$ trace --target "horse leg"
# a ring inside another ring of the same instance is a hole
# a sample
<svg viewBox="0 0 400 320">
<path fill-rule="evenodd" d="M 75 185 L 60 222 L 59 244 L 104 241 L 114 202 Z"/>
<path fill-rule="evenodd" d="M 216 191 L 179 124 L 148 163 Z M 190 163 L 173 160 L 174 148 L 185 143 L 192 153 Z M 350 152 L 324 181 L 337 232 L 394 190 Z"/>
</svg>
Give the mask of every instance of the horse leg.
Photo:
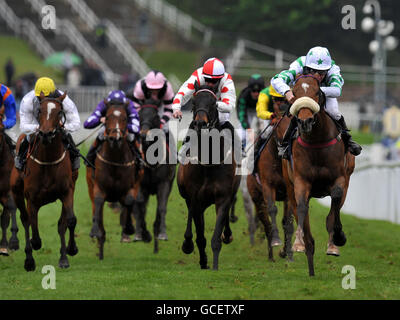
<svg viewBox="0 0 400 320">
<path fill-rule="evenodd" d="M 136 218 L 136 234 L 134 240 L 134 241 L 138 241 L 151 242 L 152 238 L 151 234 L 150 233 L 147 228 L 146 219 L 147 206 L 149 198 L 149 194 L 147 193 L 142 195 L 144 196 L 143 197 L 144 201 L 140 203 L 138 207 L 139 209 L 135 218 Z"/>
<path fill-rule="evenodd" d="M 69 262 L 66 253 L 66 249 L 65 234 L 67 227 L 67 215 L 66 210 L 64 204 L 63 205 L 61 215 L 58 221 L 58 232 L 60 237 L 61 245 L 60 252 L 59 267 L 62 268 L 68 268 L 69 266 Z"/>
<path fill-rule="evenodd" d="M 217 217 L 213 235 L 211 241 L 211 245 L 213 253 L 213 270 L 218 270 L 219 254 L 222 246 L 222 242 L 221 237 L 224 225 L 226 224 L 226 219 L 229 224 L 229 211 L 231 203 L 231 199 L 229 197 L 228 200 L 224 199 L 221 202 L 217 201 L 216 204 Z M 204 217 L 204 213 L 202 216 Z"/>
<path fill-rule="evenodd" d="M 30 201 L 27 202 L 27 207 L 28 213 L 30 217 L 30 223 L 32 231 L 31 245 L 34 250 L 38 250 L 41 248 L 42 244 L 38 228 L 38 214 L 39 208 L 38 208 Z"/>
<path fill-rule="evenodd" d="M 66 249 L 66 253 L 71 256 L 73 256 L 77 254 L 78 253 L 78 249 L 76 245 L 75 238 L 75 229 L 77 222 L 76 216 L 75 216 L 73 208 L 73 197 L 74 189 L 71 189 L 68 196 L 66 198 L 63 202 L 63 210 L 62 214 L 64 214 L 66 218 L 66 224 L 68 228 L 69 232 L 69 240 L 68 245 Z"/>
<path fill-rule="evenodd" d="M 4 205 L 3 206 L 3 211 L 1 215 L 1 219 L 2 237 L 0 243 L 0 255 L 8 256 L 9 255 L 8 250 L 7 231 L 7 229 L 9 225 L 10 220 L 10 216 L 8 211 Z M 1 201 L 3 205 L 4 203 L 3 199 L 2 198 Z"/>
<path fill-rule="evenodd" d="M 253 203 L 250 196 L 246 186 L 241 188 L 242 192 L 242 194 L 246 216 L 248 223 L 248 228 L 250 239 L 250 244 L 253 245 L 255 244 L 254 238 L 256 230 L 256 224 L 255 217 L 253 213 Z"/>
<path fill-rule="evenodd" d="M 274 261 L 273 255 L 272 242 L 272 229 L 270 221 L 267 213 L 265 204 L 261 194 L 260 192 L 260 197 L 255 201 L 256 213 L 259 220 L 263 224 L 264 228 L 265 235 L 267 239 L 268 245 L 268 258 L 270 261 Z"/>
<path fill-rule="evenodd" d="M 170 183 L 168 180 L 167 182 L 160 184 L 157 191 L 157 205 L 156 218 L 153 225 L 154 243 L 154 253 L 158 253 L 158 240 L 168 240 L 166 229 L 166 221 L 165 223 L 166 217 L 168 197 L 170 193 Z"/>
<path fill-rule="evenodd" d="M 344 183 L 344 179 L 337 181 L 331 190 L 331 208 L 329 213 L 326 219 L 326 226 L 329 236 L 327 255 L 339 256 L 340 254 L 338 246 L 343 246 L 346 242 L 346 238 L 344 232 L 342 231 L 342 227 L 340 219 L 340 210 L 344 202 L 346 194 L 346 190 L 343 185 Z"/>
<path fill-rule="evenodd" d="M 193 238 L 192 229 L 192 213 L 190 209 L 191 205 L 189 200 L 185 200 L 188 208 L 188 214 L 186 230 L 184 236 L 185 239 L 182 245 L 182 250 L 185 254 L 189 254 L 193 252 L 194 248 L 194 244 L 192 238 Z"/>
<path fill-rule="evenodd" d="M 99 249 L 99 258 L 101 261 L 104 257 L 104 248 L 105 236 L 105 232 L 103 224 L 103 208 L 105 200 L 105 199 L 104 195 L 99 191 L 101 190 L 95 190 L 94 193 L 94 200 L 95 210 L 93 220 L 92 229 L 90 235 L 91 237 L 95 237 L 98 239 Z"/>
<path fill-rule="evenodd" d="M 193 210 L 191 214 L 193 218 L 195 224 L 196 232 L 196 243 L 199 250 L 200 259 L 200 263 L 201 269 L 209 269 L 207 257 L 205 250 L 206 246 L 206 239 L 204 236 L 204 209 L 202 208 L 190 208 L 191 212 Z M 219 235 L 219 242 L 221 242 L 220 235 L 221 237 L 222 230 L 222 226 L 221 228 L 221 232 Z"/>
<path fill-rule="evenodd" d="M 9 249 L 12 250 L 18 250 L 19 248 L 19 241 L 17 236 L 18 230 L 16 215 L 16 212 L 17 208 L 13 198 L 11 194 L 9 194 L 7 200 L 7 206 L 6 204 L 7 209 L 10 213 L 12 222 L 11 229 L 12 234 L 9 243 Z"/>
<path fill-rule="evenodd" d="M 135 234 L 135 230 L 133 226 L 131 216 L 133 210 L 134 202 L 133 193 L 132 191 L 124 198 L 119 200 L 122 207 L 122 209 L 120 213 L 120 224 L 122 228 L 121 235 L 121 242 L 130 242 L 130 238 L 129 235 Z"/>
<path fill-rule="evenodd" d="M 292 209 L 290 208 L 289 207 L 288 202 L 286 199 L 284 202 L 284 215 L 282 219 L 282 224 L 284 232 L 285 239 L 284 242 L 284 246 L 283 250 L 280 251 L 279 255 L 283 258 L 287 257 L 289 261 L 293 261 L 293 252 L 291 248 L 291 241 L 294 230 L 293 221 Z"/>
<path fill-rule="evenodd" d="M 25 202 L 21 192 L 18 196 L 14 194 L 18 208 L 20 211 L 20 218 L 25 230 L 25 252 L 26 256 L 24 264 L 24 267 L 26 271 L 34 271 L 35 269 L 35 261 L 32 254 L 32 248 L 30 238 L 30 234 L 29 230 L 30 224 L 30 216 L 27 210 L 26 211 Z"/>
<path fill-rule="evenodd" d="M 301 179 L 300 181 L 295 181 L 295 194 L 297 207 L 298 221 L 298 230 L 300 234 L 304 234 L 305 246 L 305 252 L 307 257 L 309 270 L 309 275 L 314 277 L 313 253 L 314 255 L 314 240 L 312 237 L 309 224 L 309 199 L 310 185 Z"/>
<path fill-rule="evenodd" d="M 271 247 L 283 245 L 282 244 L 282 242 L 279 236 L 279 232 L 277 227 L 276 218 L 278 211 L 277 207 L 275 203 L 276 195 L 276 193 L 274 189 L 264 185 L 263 188 L 264 201 L 266 204 L 266 209 L 268 214 L 271 219 L 272 223 L 271 228 L 272 228 L 271 232 L 272 234 Z"/>
<path fill-rule="evenodd" d="M 229 216 L 230 222 L 235 223 L 238 219 L 238 218 L 235 214 L 235 207 L 237 200 L 237 196 L 235 195 L 232 201 L 230 209 L 230 214 Z"/>
</svg>

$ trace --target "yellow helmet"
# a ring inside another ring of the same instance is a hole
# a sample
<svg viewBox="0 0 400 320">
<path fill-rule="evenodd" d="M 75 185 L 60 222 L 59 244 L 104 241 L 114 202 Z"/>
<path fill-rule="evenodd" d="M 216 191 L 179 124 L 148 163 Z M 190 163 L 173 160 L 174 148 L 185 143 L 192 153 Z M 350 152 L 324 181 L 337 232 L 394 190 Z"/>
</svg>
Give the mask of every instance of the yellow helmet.
<svg viewBox="0 0 400 320">
<path fill-rule="evenodd" d="M 283 97 L 283 95 L 281 95 L 278 93 L 276 91 L 272 85 L 270 85 L 269 88 L 269 92 L 271 96 L 278 97 Z"/>
<path fill-rule="evenodd" d="M 55 84 L 54 84 L 53 80 L 47 77 L 40 77 L 36 82 L 34 90 L 36 96 L 40 96 L 40 93 L 43 92 L 45 96 L 49 96 L 50 94 L 56 90 Z"/>
</svg>

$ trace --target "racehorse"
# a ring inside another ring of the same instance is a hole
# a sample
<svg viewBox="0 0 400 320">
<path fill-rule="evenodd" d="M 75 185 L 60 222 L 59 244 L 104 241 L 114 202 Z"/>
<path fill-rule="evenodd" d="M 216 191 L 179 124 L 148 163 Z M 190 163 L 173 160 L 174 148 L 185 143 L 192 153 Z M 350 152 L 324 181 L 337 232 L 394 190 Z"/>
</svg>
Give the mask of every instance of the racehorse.
<svg viewBox="0 0 400 320">
<path fill-rule="evenodd" d="M 121 213 L 122 237 L 126 234 L 133 234 L 134 230 L 132 227 L 131 215 L 133 206 L 138 193 L 141 173 L 136 170 L 136 164 L 127 140 L 128 132 L 128 127 L 127 104 L 111 104 L 106 101 L 107 109 L 105 120 L 105 129 L 104 134 L 105 140 L 97 153 L 95 161 L 95 170 L 88 166 L 86 173 L 86 178 L 89 190 L 89 194 L 92 204 L 93 222 L 90 237 L 98 239 L 100 260 L 104 259 L 104 243 L 106 238 L 106 234 L 103 222 L 103 209 L 105 201 L 112 202 L 119 201 L 123 209 Z"/>
<path fill-rule="evenodd" d="M 3 211 L 1 215 L 1 219 L 2 237 L 0 243 L 0 255 L 8 256 L 9 254 L 8 249 L 15 250 L 19 250 L 19 241 L 17 237 L 18 228 L 16 218 L 16 207 L 12 195 L 10 185 L 10 177 L 13 165 L 14 165 L 14 158 L 7 139 L 11 139 L 6 135 L 3 122 L 4 112 L 4 105 L 0 110 L 0 202 L 3 207 Z M 7 230 L 10 220 L 11 216 L 12 222 L 11 230 L 12 234 L 9 244 L 7 240 Z"/>
<path fill-rule="evenodd" d="M 270 136 L 264 147 L 256 164 L 256 175 L 251 174 L 247 176 L 247 186 L 250 194 L 255 205 L 257 216 L 263 225 L 268 243 L 268 252 L 269 260 L 274 261 L 272 247 L 281 245 L 282 243 L 280 239 L 276 222 L 276 218 L 278 211 L 275 201 L 284 201 L 284 213 L 282 223 L 285 235 L 284 247 L 280 254 L 281 257 L 287 257 L 292 261 L 291 241 L 293 230 L 293 222 L 292 213 L 288 211 L 286 185 L 282 173 L 282 162 L 278 155 L 278 151 L 277 146 L 281 141 L 290 121 L 287 117 L 282 117 L 285 111 L 275 107 L 275 114 L 279 116 L 270 122 Z"/>
<path fill-rule="evenodd" d="M 204 234 L 204 210 L 211 205 L 215 203 L 217 218 L 211 242 L 213 254 L 213 269 L 217 271 L 219 255 L 223 240 L 226 244 L 232 241 L 232 232 L 229 225 L 229 210 L 240 183 L 240 176 L 236 174 L 236 160 L 229 158 L 229 150 L 226 157 L 222 156 L 217 163 L 205 164 L 203 159 L 208 157 L 202 152 L 198 152 L 197 163 L 187 162 L 179 165 L 178 170 L 177 181 L 180 194 L 185 199 L 188 210 L 187 226 L 182 247 L 183 252 L 187 254 L 192 253 L 194 249 L 192 229 L 192 218 L 195 224 L 197 237 L 196 241 L 200 255 L 200 269 L 208 269 L 207 256 L 205 251 L 206 241 Z M 216 106 L 217 98 L 214 89 L 205 85 L 199 87 L 196 82 L 193 99 L 193 120 L 190 127 L 194 129 L 195 134 L 198 138 L 198 143 L 191 143 L 190 150 L 194 149 L 199 150 L 204 138 L 201 131 L 211 132 L 214 128 L 219 133 L 221 126 L 219 122 L 218 113 Z M 208 156 L 214 158 L 214 146 L 218 141 L 220 154 L 224 155 L 224 137 L 218 135 L 217 141 L 210 145 Z M 232 158 L 234 153 L 231 147 L 230 154 Z M 209 139 L 208 135 L 205 139 Z"/>
<path fill-rule="evenodd" d="M 158 240 L 168 240 L 166 229 L 166 218 L 168 198 L 172 188 L 172 184 L 175 177 L 176 161 L 170 161 L 172 154 L 175 154 L 175 145 L 169 133 L 165 134 L 160 128 L 161 123 L 157 106 L 149 101 L 145 101 L 139 110 L 141 144 L 144 157 L 144 175 L 141 184 L 138 200 L 135 204 L 134 210 L 136 221 L 136 230 L 135 241 L 141 240 L 150 241 L 152 236 L 147 232 L 145 219 L 147 203 L 150 195 L 157 195 L 157 203 L 156 218 L 153 225 L 154 241 L 154 253 L 158 253 Z M 157 138 L 149 142 L 146 138 L 156 131 Z M 160 146 L 157 150 L 157 155 L 149 149 L 156 144 Z M 153 157 L 153 159 L 148 158 Z"/>
<path fill-rule="evenodd" d="M 58 98 L 45 97 L 42 92 L 40 96 L 41 100 L 38 112 L 39 129 L 31 137 L 32 142 L 29 149 L 24 173 L 20 173 L 14 166 L 11 175 L 11 187 L 14 199 L 21 215 L 21 220 L 25 230 L 25 249 L 26 257 L 24 265 L 26 271 L 35 271 L 35 263 L 32 253 L 32 248 L 37 251 L 42 245 L 38 227 L 38 212 L 41 207 L 57 200 L 61 200 L 62 204 L 61 216 L 58 222 L 58 231 L 61 241 L 59 268 L 69 268 L 69 263 L 66 254 L 73 256 L 77 254 L 78 250 L 75 241 L 74 232 L 77 221 L 74 213 L 73 202 L 75 183 L 78 176 L 78 170 L 72 171 L 70 158 L 62 139 L 64 132 L 63 124 L 65 120 L 62 103 L 66 96 L 66 92 Z M 68 226 L 69 232 L 69 242 L 67 247 L 65 241 L 65 233 Z M 24 133 L 18 138 L 17 149 L 24 137 Z M 29 226 L 32 230 L 32 239 L 29 239 Z M 27 203 L 25 207 L 25 198 Z"/>
<path fill-rule="evenodd" d="M 325 96 L 320 88 L 318 79 L 311 75 L 304 75 L 297 78 L 293 90 L 296 99 L 290 109 L 290 113 L 296 117 L 299 131 L 298 137 L 292 142 L 291 153 L 291 161 L 283 160 L 283 175 L 286 182 L 289 204 L 295 214 L 298 225 L 295 244 L 304 244 L 308 263 L 309 275 L 314 276 L 314 267 L 313 256 L 315 247 L 309 224 L 309 201 L 311 197 L 319 198 L 320 197 L 331 196 L 331 207 L 326 220 L 326 226 L 329 236 L 327 255 L 339 256 L 339 250 L 336 246 L 342 246 L 347 242 L 340 219 L 340 210 L 345 200 L 350 178 L 355 166 L 354 156 L 347 152 L 339 131 L 334 122 L 324 109 L 325 103 Z"/>
</svg>

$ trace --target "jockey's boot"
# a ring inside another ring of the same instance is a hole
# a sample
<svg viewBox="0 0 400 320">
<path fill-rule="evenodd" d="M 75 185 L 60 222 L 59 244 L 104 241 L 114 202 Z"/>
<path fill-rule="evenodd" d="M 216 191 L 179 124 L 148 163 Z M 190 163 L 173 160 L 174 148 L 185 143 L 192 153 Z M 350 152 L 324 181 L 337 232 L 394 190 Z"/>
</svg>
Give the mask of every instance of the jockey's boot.
<svg viewBox="0 0 400 320">
<path fill-rule="evenodd" d="M 96 157 L 97 152 L 100 148 L 104 140 L 99 139 L 99 137 L 97 136 L 94 142 L 91 146 L 86 157 L 87 159 L 87 161 L 85 161 L 85 165 L 88 166 L 90 166 L 94 168 L 94 165 Z"/>
<path fill-rule="evenodd" d="M 284 159 L 290 160 L 289 159 L 289 145 L 290 139 L 292 135 L 293 130 L 296 128 L 297 124 L 297 122 L 296 117 L 293 116 L 289 125 L 286 131 L 282 141 L 280 145 L 278 145 L 278 156 Z"/>
<path fill-rule="evenodd" d="M 348 129 L 344 119 L 343 114 L 339 120 L 337 120 L 337 124 L 340 126 L 341 132 L 342 137 L 345 144 L 347 144 L 349 151 L 355 156 L 359 155 L 361 152 L 362 148 L 359 144 L 352 140 L 352 136 L 349 132 L 350 130 Z"/>
<path fill-rule="evenodd" d="M 77 148 L 71 134 L 67 132 L 64 132 L 63 139 L 64 144 L 66 148 L 69 152 L 72 166 L 72 171 L 78 170 L 80 167 L 80 152 Z"/>
<path fill-rule="evenodd" d="M 29 144 L 29 143 L 26 136 L 20 144 L 18 153 L 15 158 L 15 166 L 18 170 L 22 171 L 25 165 L 26 161 L 26 157 L 28 152 Z"/>
</svg>

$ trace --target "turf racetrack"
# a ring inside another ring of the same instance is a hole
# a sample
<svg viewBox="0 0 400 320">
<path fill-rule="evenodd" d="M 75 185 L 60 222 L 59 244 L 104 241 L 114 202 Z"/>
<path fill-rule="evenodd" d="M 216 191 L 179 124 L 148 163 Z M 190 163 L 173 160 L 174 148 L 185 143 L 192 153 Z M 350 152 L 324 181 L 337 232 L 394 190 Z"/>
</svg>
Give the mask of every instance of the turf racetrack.
<svg viewBox="0 0 400 320">
<path fill-rule="evenodd" d="M 43 244 L 41 249 L 33 252 L 36 263 L 36 271 L 27 273 L 24 269 L 24 232 L 18 215 L 20 250 L 11 253 L 8 257 L 0 256 L 0 295 L 2 299 L 213 299 L 400 299 L 400 226 L 387 222 L 363 220 L 342 213 L 343 229 L 347 237 L 347 243 L 341 250 L 340 258 L 325 255 L 328 236 L 325 227 L 325 220 L 328 210 L 313 200 L 310 206 L 311 228 L 315 241 L 315 278 L 309 278 L 306 257 L 302 252 L 294 254 L 295 261 L 290 263 L 278 256 L 278 249 L 274 249 L 275 262 L 268 262 L 266 241 L 262 239 L 261 231 L 257 232 L 256 243 L 252 248 L 250 244 L 241 196 L 238 197 L 237 208 L 238 222 L 231 224 L 234 240 L 230 245 L 223 244 L 220 256 L 219 271 L 200 270 L 197 246 L 193 254 L 187 255 L 181 251 L 187 216 L 186 206 L 177 189 L 176 179 L 168 205 L 167 224 L 168 241 L 160 241 L 160 253 L 153 254 L 153 243 L 134 242 L 130 243 L 120 243 L 119 215 L 106 206 L 104 211 L 106 233 L 105 258 L 101 262 L 96 255 L 98 251 L 96 244 L 89 236 L 91 225 L 91 208 L 85 176 L 85 168 L 82 164 L 75 192 L 75 213 L 77 217 L 76 239 L 79 250 L 77 256 L 69 257 L 70 269 L 60 269 L 58 265 L 60 244 L 57 228 L 61 207 L 59 201 L 42 208 L 39 213 L 39 229 Z M 46 265 L 56 266 L 56 290 L 42 288 L 42 268 Z M 206 234 L 209 265 L 213 265 L 210 242 L 215 220 L 215 212 L 213 207 L 206 210 Z M 356 271 L 356 289 L 342 289 L 342 281 L 346 274 L 342 274 L 342 268 L 346 265 L 353 265 Z M 155 213 L 155 198 L 151 197 L 148 207 L 147 224 L 151 234 Z M 282 208 L 279 207 L 278 219 L 281 239 L 283 235 L 281 226 Z"/>
</svg>

